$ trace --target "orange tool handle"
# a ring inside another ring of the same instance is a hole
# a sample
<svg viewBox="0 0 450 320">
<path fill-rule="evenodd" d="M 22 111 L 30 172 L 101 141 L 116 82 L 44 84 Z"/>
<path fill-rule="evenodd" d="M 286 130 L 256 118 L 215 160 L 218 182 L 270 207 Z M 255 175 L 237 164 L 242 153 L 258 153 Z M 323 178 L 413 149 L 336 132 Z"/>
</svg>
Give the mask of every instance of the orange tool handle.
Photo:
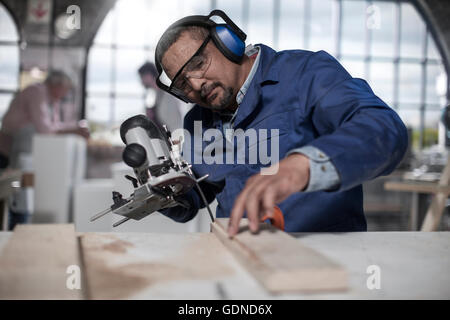
<svg viewBox="0 0 450 320">
<path fill-rule="evenodd" d="M 266 220 L 270 220 L 270 223 L 275 227 L 279 229 L 284 231 L 285 226 L 284 217 L 281 209 L 277 206 L 274 207 L 273 217 L 269 217 L 268 215 L 264 215 L 261 219 L 261 223 L 262 222 Z"/>
</svg>

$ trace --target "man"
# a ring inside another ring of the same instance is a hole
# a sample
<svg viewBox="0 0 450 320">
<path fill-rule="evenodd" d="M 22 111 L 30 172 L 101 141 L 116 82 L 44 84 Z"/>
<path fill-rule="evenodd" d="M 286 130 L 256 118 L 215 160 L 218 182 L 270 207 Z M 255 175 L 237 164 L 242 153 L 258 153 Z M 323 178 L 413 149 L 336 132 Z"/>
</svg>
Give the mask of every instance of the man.
<svg viewBox="0 0 450 320">
<path fill-rule="evenodd" d="M 43 83 L 32 84 L 16 95 L 12 101 L 7 111 L 3 117 L 2 126 L 0 133 L 0 155 L 1 169 L 9 165 L 17 167 L 17 158 L 19 153 L 30 153 L 32 136 L 34 133 L 77 134 L 87 138 L 89 135 L 88 129 L 81 123 L 76 120 L 76 115 L 72 104 L 64 103 L 64 99 L 72 87 L 71 79 L 64 73 L 60 71 L 51 71 Z"/>
<path fill-rule="evenodd" d="M 158 88 L 155 80 L 158 76 L 157 70 L 154 64 L 150 62 L 145 62 L 138 70 L 142 85 L 143 85 L 147 92 L 145 102 L 146 114 L 149 118 L 160 126 L 164 124 L 167 125 L 168 129 L 172 131 L 179 129 L 182 125 L 182 117 L 180 113 L 178 100 Z"/>
<path fill-rule="evenodd" d="M 72 86 L 71 79 L 64 73 L 56 70 L 51 72 L 43 83 L 32 84 L 17 94 L 11 102 L 9 108 L 3 117 L 0 135 L 0 168 L 11 167 L 26 170 L 28 165 L 24 165 L 22 156 L 29 157 L 32 150 L 32 136 L 37 133 L 76 134 L 88 139 L 89 133 L 87 127 L 82 123 L 78 123 L 73 105 L 64 101 Z M 10 199 L 10 206 L 9 229 L 12 230 L 17 223 L 29 223 L 32 214 L 26 188 L 22 188 L 14 192 Z"/>
<path fill-rule="evenodd" d="M 155 58 L 171 83 L 162 87 L 186 101 L 193 101 L 197 104 L 185 117 L 184 128 L 195 137 L 195 121 L 201 121 L 203 133 L 210 128 L 220 129 L 226 137 L 226 129 L 278 129 L 280 134 L 266 139 L 278 139 L 280 160 L 275 174 L 261 174 L 262 164 L 193 164 L 193 170 L 199 177 L 209 173 L 208 181 L 202 186 L 208 200 L 218 199 L 217 217 L 230 217 L 228 232 L 231 237 L 238 232 L 239 221 L 246 212 L 251 232 L 257 232 L 260 218 L 265 214 L 272 215 L 274 205 L 279 205 L 285 219 L 285 231 L 292 232 L 332 231 L 363 231 L 367 229 L 363 209 L 362 182 L 392 172 L 404 154 L 408 143 L 406 128 L 395 112 L 376 96 L 364 80 L 354 78 L 332 57 L 324 51 L 314 52 L 295 50 L 277 52 L 262 44 L 256 46 L 257 52 L 248 52 L 236 63 L 217 39 L 210 41 L 222 30 L 208 18 L 219 14 L 227 23 L 226 29 L 235 29 L 229 18 L 216 12 L 207 15 L 205 24 L 198 16 L 173 24 L 163 35 L 158 44 Z M 161 211 L 176 221 L 187 221 L 193 217 L 202 204 L 196 192 L 190 192 L 185 196 L 192 208 L 175 207 Z M 195 143 L 191 143 L 193 154 L 204 151 L 209 144 L 204 142 L 197 151 Z M 239 28 L 235 33 L 239 36 Z"/>
</svg>

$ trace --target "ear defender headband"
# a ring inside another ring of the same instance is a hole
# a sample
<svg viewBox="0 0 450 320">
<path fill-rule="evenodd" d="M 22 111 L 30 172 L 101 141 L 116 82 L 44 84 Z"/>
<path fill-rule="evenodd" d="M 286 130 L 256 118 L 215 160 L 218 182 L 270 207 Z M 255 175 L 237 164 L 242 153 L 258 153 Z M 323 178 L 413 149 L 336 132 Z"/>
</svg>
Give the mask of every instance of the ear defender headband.
<svg viewBox="0 0 450 320">
<path fill-rule="evenodd" d="M 187 26 L 198 26 L 207 28 L 215 45 L 224 56 L 231 61 L 238 64 L 241 62 L 245 52 L 245 41 L 247 36 L 222 10 L 212 10 L 208 16 L 197 15 L 189 16 L 181 19 L 172 24 L 164 33 L 161 37 L 162 40 L 166 33 L 173 28 Z M 157 49 L 155 55 L 155 63 L 159 75 L 156 81 L 159 88 L 172 94 L 178 98 L 186 102 L 191 102 L 188 98 L 174 88 L 170 90 L 170 86 L 161 82 L 161 76 L 164 72 L 160 61 L 157 60 L 156 55 Z M 213 16 L 220 16 L 225 22 L 225 24 L 218 24 L 209 18 Z M 159 46 L 159 41 L 157 47 Z"/>
</svg>

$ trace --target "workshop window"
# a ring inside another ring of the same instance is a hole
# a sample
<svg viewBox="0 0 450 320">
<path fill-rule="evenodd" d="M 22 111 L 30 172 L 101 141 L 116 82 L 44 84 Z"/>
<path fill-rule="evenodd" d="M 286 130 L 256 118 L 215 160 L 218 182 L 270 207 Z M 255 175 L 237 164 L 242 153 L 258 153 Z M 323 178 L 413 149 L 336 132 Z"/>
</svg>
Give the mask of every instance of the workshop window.
<svg viewBox="0 0 450 320">
<path fill-rule="evenodd" d="M 385 1 L 324 0 L 320 1 L 304 0 L 295 1 L 275 0 L 249 0 L 233 1 L 233 6 L 226 0 L 212 1 L 217 8 L 229 10 L 231 16 L 248 34 L 248 43 L 264 43 L 278 50 L 290 49 L 325 50 L 337 58 L 352 75 L 367 80 L 376 94 L 397 111 L 407 125 L 413 129 L 413 146 L 420 148 L 436 143 L 441 112 L 446 100 L 446 74 L 441 57 L 427 26 L 413 5 L 407 2 Z"/>
<path fill-rule="evenodd" d="M 0 2 L 0 119 L 2 118 L 9 106 L 9 104 L 13 97 L 19 86 L 19 37 L 15 23 L 10 14 Z"/>
<path fill-rule="evenodd" d="M 131 2 L 122 0 L 117 2 L 105 19 L 100 28 L 89 51 L 88 62 L 86 102 L 86 117 L 92 124 L 92 129 L 112 128 L 116 127 L 127 118 L 138 113 L 144 113 L 144 89 L 141 85 L 137 70 L 146 60 L 154 62 L 154 51 L 157 41 L 167 25 L 169 20 L 175 20 L 184 16 L 207 11 L 211 8 L 207 2 L 199 0 L 191 1 L 182 0 L 176 1 L 154 1 L 138 0 Z"/>
<path fill-rule="evenodd" d="M 161 1 L 136 1 L 131 3 L 120 0 L 105 20 L 95 39 L 89 55 L 86 113 L 88 118 L 107 125 L 117 125 L 129 115 L 143 110 L 143 90 L 139 82 L 136 70 L 146 59 L 153 61 L 154 48 L 160 35 L 171 21 L 190 14 L 206 14 L 212 9 L 223 9 L 248 35 L 248 43 L 263 43 L 279 50 L 290 49 L 325 50 L 337 58 L 352 75 L 367 80 L 376 94 L 397 111 L 405 123 L 415 131 L 413 145 L 420 148 L 436 142 L 441 110 L 445 103 L 446 87 L 446 74 L 441 57 L 427 26 L 411 3 L 398 1 L 310 0 L 261 0 Z M 425 132 L 434 139 L 424 141 Z"/>
</svg>

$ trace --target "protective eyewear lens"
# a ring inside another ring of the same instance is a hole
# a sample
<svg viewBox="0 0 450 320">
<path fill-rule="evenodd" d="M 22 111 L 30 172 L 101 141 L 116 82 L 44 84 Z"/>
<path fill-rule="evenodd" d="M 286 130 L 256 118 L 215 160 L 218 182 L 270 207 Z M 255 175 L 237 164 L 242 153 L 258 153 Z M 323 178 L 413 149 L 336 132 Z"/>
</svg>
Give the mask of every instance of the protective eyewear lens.
<svg viewBox="0 0 450 320">
<path fill-rule="evenodd" d="M 175 89 L 184 93 L 187 94 L 192 90 L 188 82 L 188 78 L 202 78 L 206 72 L 211 62 L 211 59 L 209 55 L 202 54 L 203 50 L 209 41 L 211 36 L 208 36 L 199 48 L 194 54 L 180 69 L 174 77 L 169 89 Z"/>
</svg>

